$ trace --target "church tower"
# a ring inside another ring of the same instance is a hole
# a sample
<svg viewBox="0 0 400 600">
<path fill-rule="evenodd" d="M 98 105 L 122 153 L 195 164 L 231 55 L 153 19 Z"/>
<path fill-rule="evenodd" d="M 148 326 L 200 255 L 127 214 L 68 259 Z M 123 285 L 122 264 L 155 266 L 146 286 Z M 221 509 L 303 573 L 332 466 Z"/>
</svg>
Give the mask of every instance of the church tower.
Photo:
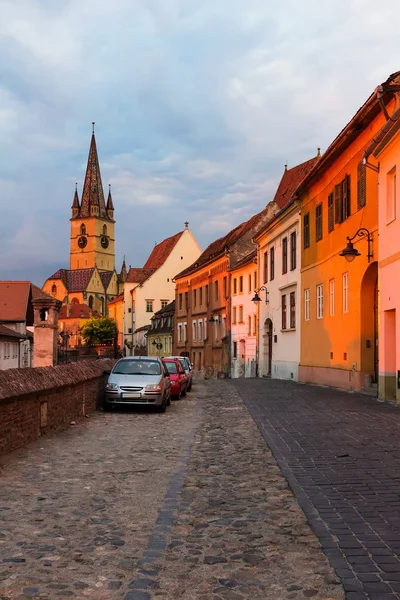
<svg viewBox="0 0 400 600">
<path fill-rule="evenodd" d="M 90 268 L 97 266 L 99 271 L 113 271 L 115 267 L 115 240 L 114 231 L 115 227 L 114 214 L 114 208 L 110 188 L 106 204 L 104 196 L 93 124 L 93 128 L 86 173 L 81 202 L 76 188 L 72 206 L 72 210 L 70 242 L 70 270 Z"/>
</svg>

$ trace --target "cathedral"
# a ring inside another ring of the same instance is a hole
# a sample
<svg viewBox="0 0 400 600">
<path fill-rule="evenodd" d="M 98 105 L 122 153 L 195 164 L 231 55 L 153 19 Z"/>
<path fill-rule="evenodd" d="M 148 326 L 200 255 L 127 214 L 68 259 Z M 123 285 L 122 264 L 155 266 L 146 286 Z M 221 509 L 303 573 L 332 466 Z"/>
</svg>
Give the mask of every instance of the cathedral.
<svg viewBox="0 0 400 600">
<path fill-rule="evenodd" d="M 113 201 L 110 188 L 108 195 L 107 202 L 105 202 L 95 137 L 93 129 L 81 202 L 76 188 L 72 205 L 72 216 L 70 220 L 70 269 L 60 269 L 45 281 L 43 290 L 67 305 L 85 304 L 101 315 L 106 315 L 108 302 L 114 299 L 122 291 L 127 275 L 125 261 L 123 262 L 120 274 L 115 271 L 115 226 Z"/>
</svg>

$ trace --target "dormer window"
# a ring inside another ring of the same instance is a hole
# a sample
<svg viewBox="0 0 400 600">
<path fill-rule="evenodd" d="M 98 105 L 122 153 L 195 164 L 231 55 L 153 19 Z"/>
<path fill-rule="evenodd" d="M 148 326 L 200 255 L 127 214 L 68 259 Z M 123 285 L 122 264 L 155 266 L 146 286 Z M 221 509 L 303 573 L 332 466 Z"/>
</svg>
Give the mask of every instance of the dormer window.
<svg viewBox="0 0 400 600">
<path fill-rule="evenodd" d="M 85 224 L 81 224 L 80 229 L 80 234 L 82 235 L 86 235 L 86 228 Z"/>
<path fill-rule="evenodd" d="M 54 283 L 51 289 L 51 294 L 55 297 L 57 294 L 57 287 Z"/>
<path fill-rule="evenodd" d="M 107 236 L 107 227 L 108 226 L 104 225 L 103 226 L 102 232 L 104 236 Z"/>
</svg>

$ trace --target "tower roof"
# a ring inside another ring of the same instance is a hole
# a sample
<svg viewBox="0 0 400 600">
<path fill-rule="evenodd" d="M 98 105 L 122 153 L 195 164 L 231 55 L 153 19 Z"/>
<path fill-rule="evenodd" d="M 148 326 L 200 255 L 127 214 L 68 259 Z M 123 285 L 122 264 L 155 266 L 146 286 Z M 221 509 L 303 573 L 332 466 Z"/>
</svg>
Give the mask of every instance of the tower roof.
<svg viewBox="0 0 400 600">
<path fill-rule="evenodd" d="M 77 208 L 79 211 L 80 207 L 79 198 L 77 189 L 76 187 L 74 197 L 73 199 L 72 208 Z"/>
<path fill-rule="evenodd" d="M 108 209 L 106 210 L 114 210 L 113 202 L 111 192 L 111 186 L 109 183 L 109 191 L 106 208 Z"/>
<path fill-rule="evenodd" d="M 91 206 L 99 206 L 99 216 L 103 218 L 107 219 L 107 215 L 102 183 L 99 163 L 95 137 L 93 130 L 91 141 L 85 179 L 82 196 L 82 200 L 79 217 L 89 217 Z"/>
</svg>

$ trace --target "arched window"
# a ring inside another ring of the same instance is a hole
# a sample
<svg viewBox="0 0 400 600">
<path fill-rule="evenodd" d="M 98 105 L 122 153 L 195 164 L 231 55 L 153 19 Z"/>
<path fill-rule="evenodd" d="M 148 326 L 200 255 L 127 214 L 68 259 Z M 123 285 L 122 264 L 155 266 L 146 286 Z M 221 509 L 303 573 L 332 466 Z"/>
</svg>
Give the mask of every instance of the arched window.
<svg viewBox="0 0 400 600">
<path fill-rule="evenodd" d="M 54 283 L 51 289 L 51 292 L 53 296 L 56 296 L 57 294 L 57 287 Z"/>
<path fill-rule="evenodd" d="M 74 297 L 71 302 L 72 305 L 76 305 L 80 303 L 79 302 L 78 298 Z"/>
<path fill-rule="evenodd" d="M 93 300 L 94 302 L 93 296 L 89 296 L 89 306 L 92 310 L 93 308 Z"/>
<path fill-rule="evenodd" d="M 107 226 L 105 225 L 103 225 L 103 235 L 106 236 L 107 236 Z"/>
<path fill-rule="evenodd" d="M 81 224 L 80 229 L 80 234 L 82 235 L 86 235 L 86 228 L 85 224 Z"/>
<path fill-rule="evenodd" d="M 102 296 L 101 301 L 101 313 L 104 317 L 105 312 L 104 314 L 104 299 Z"/>
</svg>

